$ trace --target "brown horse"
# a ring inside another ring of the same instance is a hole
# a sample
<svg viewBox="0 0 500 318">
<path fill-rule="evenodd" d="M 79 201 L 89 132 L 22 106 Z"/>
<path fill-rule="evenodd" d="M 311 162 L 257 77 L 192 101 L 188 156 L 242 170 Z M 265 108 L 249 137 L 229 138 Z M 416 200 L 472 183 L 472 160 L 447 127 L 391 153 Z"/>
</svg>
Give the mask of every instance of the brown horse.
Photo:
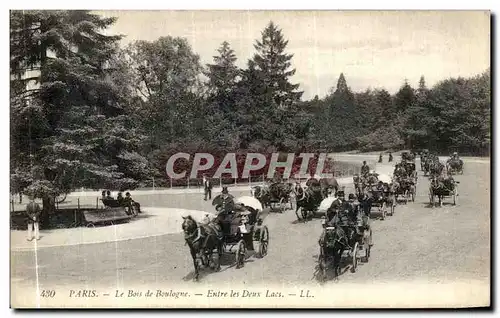
<svg viewBox="0 0 500 318">
<path fill-rule="evenodd" d="M 212 259 L 212 268 L 219 272 L 220 268 L 220 262 L 223 251 L 223 240 L 221 239 L 221 235 L 219 227 L 217 224 L 211 223 L 207 225 L 199 224 L 189 215 L 187 217 L 183 217 L 182 229 L 184 233 L 184 237 L 187 245 L 189 246 L 195 270 L 194 279 L 196 282 L 199 278 L 199 267 L 198 260 L 200 259 L 203 266 L 209 266 Z M 218 257 L 216 262 L 213 261 L 213 254 L 214 250 L 217 250 Z"/>
</svg>

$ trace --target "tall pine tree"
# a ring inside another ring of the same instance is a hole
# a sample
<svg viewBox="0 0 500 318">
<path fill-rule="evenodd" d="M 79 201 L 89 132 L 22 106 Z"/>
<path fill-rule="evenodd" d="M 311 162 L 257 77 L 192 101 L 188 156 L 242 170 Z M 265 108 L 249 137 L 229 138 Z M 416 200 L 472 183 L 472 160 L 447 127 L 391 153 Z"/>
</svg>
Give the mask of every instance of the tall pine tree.
<svg viewBox="0 0 500 318">
<path fill-rule="evenodd" d="M 254 47 L 257 51 L 253 58 L 254 69 L 261 73 L 261 77 L 275 104 L 279 107 L 285 108 L 292 105 L 300 100 L 303 92 L 297 90 L 300 84 L 293 84 L 288 80 L 295 74 L 296 70 L 291 68 L 291 60 L 294 54 L 286 54 L 285 50 L 289 42 L 284 39 L 281 29 L 271 21 L 261 33 L 261 41 L 257 40 Z"/>
<path fill-rule="evenodd" d="M 42 224 L 46 225 L 48 212 L 54 208 L 54 197 L 81 187 L 94 188 L 102 187 L 120 189 L 135 187 L 147 171 L 147 162 L 137 151 L 141 138 L 129 117 L 129 96 L 123 96 L 125 92 L 119 81 L 123 76 L 114 62 L 119 36 L 106 36 L 102 32 L 114 22 L 114 18 L 103 18 L 88 11 L 11 11 L 11 86 L 17 88 L 19 96 L 29 97 L 14 99 L 11 105 L 12 123 L 11 158 L 14 168 L 12 178 L 17 179 L 21 176 L 29 176 L 22 190 L 43 199 L 43 211 Z M 37 74 L 29 79 L 39 82 L 39 88 L 30 90 L 23 72 L 33 66 L 40 68 Z"/>
</svg>

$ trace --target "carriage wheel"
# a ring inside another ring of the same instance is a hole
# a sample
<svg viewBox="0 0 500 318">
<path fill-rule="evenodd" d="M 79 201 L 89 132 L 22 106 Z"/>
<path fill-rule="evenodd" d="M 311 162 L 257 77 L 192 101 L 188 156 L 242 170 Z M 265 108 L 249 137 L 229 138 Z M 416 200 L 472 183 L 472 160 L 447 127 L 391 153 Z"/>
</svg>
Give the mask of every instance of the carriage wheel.
<svg viewBox="0 0 500 318">
<path fill-rule="evenodd" d="M 456 205 L 457 199 L 458 194 L 457 193 L 456 189 L 454 189 L 453 192 L 453 205 Z"/>
<path fill-rule="evenodd" d="M 241 239 L 238 243 L 236 253 L 236 268 L 240 268 L 244 266 L 244 262 L 246 254 L 246 246 L 244 241 L 242 240 Z"/>
<path fill-rule="evenodd" d="M 358 258 L 357 260 L 358 248 L 358 242 L 356 242 L 353 249 L 352 254 L 352 266 L 351 270 L 353 273 L 356 272 L 357 264 Z"/>
<path fill-rule="evenodd" d="M 284 198 L 281 198 L 279 202 L 279 213 L 281 213 L 285 212 L 286 209 L 285 202 Z"/>
<path fill-rule="evenodd" d="M 267 226 L 265 226 L 260 230 L 259 247 L 258 254 L 260 258 L 261 258 L 267 255 L 269 240 L 269 232 Z"/>
<path fill-rule="evenodd" d="M 321 251 L 318 257 L 319 278 L 321 281 L 325 281 L 327 276 L 327 266 L 326 257 L 323 253 L 323 248 L 321 248 Z"/>
</svg>

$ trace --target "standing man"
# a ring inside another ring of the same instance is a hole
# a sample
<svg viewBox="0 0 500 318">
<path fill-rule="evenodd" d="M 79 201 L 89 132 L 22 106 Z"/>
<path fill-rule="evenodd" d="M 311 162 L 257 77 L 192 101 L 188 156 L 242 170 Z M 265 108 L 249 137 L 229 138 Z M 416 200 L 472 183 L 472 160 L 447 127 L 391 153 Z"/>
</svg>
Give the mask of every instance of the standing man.
<svg viewBox="0 0 500 318">
<path fill-rule="evenodd" d="M 206 174 L 204 174 L 203 177 L 204 195 L 204 200 L 207 201 L 207 196 L 208 194 L 208 199 L 212 200 L 211 199 L 212 188 L 213 186 L 211 182 L 206 176 Z"/>
<path fill-rule="evenodd" d="M 382 153 L 380 153 L 378 163 L 382 163 L 383 162 L 383 158 Z"/>
<path fill-rule="evenodd" d="M 34 235 L 36 240 L 40 240 L 39 229 L 39 216 L 41 212 L 41 208 L 40 208 L 39 204 L 34 201 L 34 196 L 30 195 L 30 201 L 27 205 L 26 207 L 26 211 L 28 218 L 27 222 L 28 228 L 28 236 L 27 240 L 32 242 L 33 238 L 33 233 Z"/>
<path fill-rule="evenodd" d="M 389 152 L 389 157 L 388 162 L 392 162 L 393 160 L 392 152 Z"/>
</svg>

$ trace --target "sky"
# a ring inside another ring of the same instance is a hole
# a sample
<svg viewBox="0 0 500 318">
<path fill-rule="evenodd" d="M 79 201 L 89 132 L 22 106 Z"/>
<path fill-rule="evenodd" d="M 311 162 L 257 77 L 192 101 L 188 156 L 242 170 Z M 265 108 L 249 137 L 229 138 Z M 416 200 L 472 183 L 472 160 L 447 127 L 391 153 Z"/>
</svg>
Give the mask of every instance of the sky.
<svg viewBox="0 0 500 318">
<path fill-rule="evenodd" d="M 267 24 L 272 20 L 280 28 L 288 41 L 287 52 L 293 54 L 292 67 L 296 68 L 296 73 L 290 81 L 300 84 L 300 90 L 304 91 L 303 99 L 309 99 L 317 95 L 322 98 L 335 86 L 340 73 L 344 73 L 348 86 L 356 92 L 383 87 L 394 94 L 406 80 L 414 87 L 418 86 L 419 76 L 424 76 L 429 87 L 449 77 L 467 77 L 477 75 L 490 67 L 490 14 L 484 11 L 276 11 L 131 11 L 98 11 L 105 16 L 114 16 L 119 19 L 106 33 L 111 34 L 121 34 L 126 36 L 122 41 L 123 46 L 138 39 L 152 41 L 162 36 L 186 37 L 203 64 L 212 63 L 217 49 L 223 41 L 228 41 L 238 57 L 237 65 L 246 69 L 248 59 L 255 53 L 254 44 Z"/>
</svg>

